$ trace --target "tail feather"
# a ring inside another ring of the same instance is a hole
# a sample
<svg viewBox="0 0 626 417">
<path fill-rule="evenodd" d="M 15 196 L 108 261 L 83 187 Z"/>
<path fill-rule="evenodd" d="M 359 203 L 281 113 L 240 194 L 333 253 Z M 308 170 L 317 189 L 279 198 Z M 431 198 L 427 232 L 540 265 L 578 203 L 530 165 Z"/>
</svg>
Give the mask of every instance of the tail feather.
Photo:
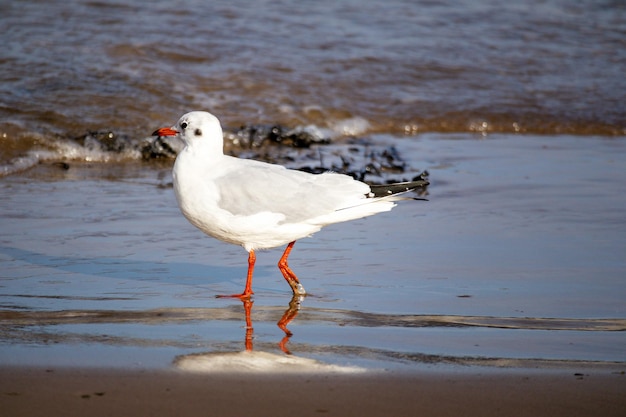
<svg viewBox="0 0 626 417">
<path fill-rule="evenodd" d="M 359 218 L 390 210 L 395 206 L 395 201 L 406 200 L 421 200 L 428 201 L 425 198 L 400 196 L 401 194 L 409 192 L 421 187 L 425 187 L 429 185 L 428 181 L 424 179 L 428 174 L 425 172 L 412 181 L 382 185 L 370 185 L 371 192 L 366 195 L 367 200 L 363 200 L 358 204 L 342 208 L 337 210 L 332 213 L 332 221 L 326 222 L 326 215 L 316 220 L 322 224 L 327 224 Z M 341 216 L 341 220 L 338 220 L 339 216 Z"/>
</svg>

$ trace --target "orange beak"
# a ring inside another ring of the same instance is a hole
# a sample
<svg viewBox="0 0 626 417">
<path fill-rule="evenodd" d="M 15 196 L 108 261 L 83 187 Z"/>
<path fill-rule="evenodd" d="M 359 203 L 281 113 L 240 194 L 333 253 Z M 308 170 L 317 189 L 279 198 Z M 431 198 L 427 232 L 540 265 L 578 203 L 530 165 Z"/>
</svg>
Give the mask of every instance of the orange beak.
<svg viewBox="0 0 626 417">
<path fill-rule="evenodd" d="M 152 133 L 152 136 L 157 136 L 161 137 L 164 136 L 175 136 L 179 133 L 177 131 L 173 129 L 168 127 L 158 129 Z"/>
</svg>

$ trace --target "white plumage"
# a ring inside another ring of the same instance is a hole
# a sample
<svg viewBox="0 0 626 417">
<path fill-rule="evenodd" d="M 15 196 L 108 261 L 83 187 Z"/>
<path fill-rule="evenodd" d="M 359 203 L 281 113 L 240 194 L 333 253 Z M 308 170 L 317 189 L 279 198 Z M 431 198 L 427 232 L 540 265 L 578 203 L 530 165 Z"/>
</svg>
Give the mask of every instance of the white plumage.
<svg viewBox="0 0 626 417">
<path fill-rule="evenodd" d="M 395 206 L 394 201 L 404 198 L 393 194 L 381 197 L 374 197 L 370 186 L 349 176 L 330 172 L 316 175 L 254 160 L 236 158 L 223 154 L 223 135 L 219 120 L 209 112 L 195 111 L 183 115 L 174 127 L 158 129 L 153 135 L 179 137 L 186 145 L 177 157 L 173 170 L 174 189 L 181 211 L 191 223 L 210 236 L 226 242 L 243 246 L 249 253 L 248 279 L 244 293 L 233 295 L 239 297 L 248 297 L 252 294 L 251 283 L 255 257 L 254 251 L 289 244 L 278 266 L 295 293 L 303 296 L 304 290 L 297 278 L 287 265 L 287 258 L 295 240 L 311 235 L 327 225 L 359 218 L 390 210 Z M 410 187 L 408 182 L 405 191 L 417 186 Z"/>
</svg>

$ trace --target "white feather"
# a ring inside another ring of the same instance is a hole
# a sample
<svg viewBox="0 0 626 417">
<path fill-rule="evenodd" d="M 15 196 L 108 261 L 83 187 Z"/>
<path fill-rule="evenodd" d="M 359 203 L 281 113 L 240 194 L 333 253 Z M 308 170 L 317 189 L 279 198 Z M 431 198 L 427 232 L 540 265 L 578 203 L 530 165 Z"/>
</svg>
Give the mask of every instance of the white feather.
<svg viewBox="0 0 626 417">
<path fill-rule="evenodd" d="M 207 112 L 192 112 L 183 116 L 173 128 L 178 131 L 186 146 L 178 156 L 173 171 L 175 192 L 182 212 L 190 222 L 209 235 L 226 242 L 241 245 L 248 250 L 276 247 L 310 235 L 327 225 L 359 218 L 390 210 L 394 207 L 394 197 L 368 198 L 370 186 L 345 175 L 334 173 L 315 175 L 257 161 L 236 158 L 224 155 L 222 133 L 219 121 Z"/>
</svg>

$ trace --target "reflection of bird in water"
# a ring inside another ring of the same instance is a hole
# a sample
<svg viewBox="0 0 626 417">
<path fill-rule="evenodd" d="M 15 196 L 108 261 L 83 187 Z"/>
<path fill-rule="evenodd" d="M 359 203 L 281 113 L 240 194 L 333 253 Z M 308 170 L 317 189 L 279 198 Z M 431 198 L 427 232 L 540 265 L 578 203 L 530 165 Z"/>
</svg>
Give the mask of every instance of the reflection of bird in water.
<svg viewBox="0 0 626 417">
<path fill-rule="evenodd" d="M 279 345 L 282 351 L 288 354 L 292 353 L 287 349 L 286 345 L 289 340 L 293 334 L 286 326 L 296 317 L 300 309 L 302 296 L 294 295 L 291 300 L 287 309 L 284 313 L 282 317 L 277 324 L 279 328 L 285 332 L 285 335 L 281 341 Z"/>
<path fill-rule="evenodd" d="M 174 362 L 175 366 L 179 369 L 194 372 L 243 372 L 247 374 L 251 372 L 270 373 L 274 375 L 288 373 L 314 373 L 321 372 L 325 374 L 330 373 L 359 373 L 364 372 L 365 368 L 330 364 L 292 354 L 286 346 L 292 334 L 286 327 L 298 314 L 302 297 L 294 296 L 290 302 L 288 307 L 277 324 L 286 333 L 278 345 L 284 354 L 279 354 L 253 349 L 253 332 L 252 309 L 253 301 L 249 298 L 241 298 L 244 308 L 246 328 L 245 333 L 245 351 L 214 351 L 203 353 L 194 353 L 177 357 Z"/>
<path fill-rule="evenodd" d="M 280 349 L 287 354 L 291 354 L 291 353 L 286 346 L 293 333 L 286 327 L 297 315 L 300 309 L 302 298 L 301 296 L 294 296 L 291 300 L 287 309 L 277 324 L 278 326 L 285 334 L 279 344 Z M 251 314 L 253 301 L 248 298 L 242 298 L 245 316 L 246 327 L 245 340 L 245 345 L 246 351 L 253 351 L 253 328 Z"/>
<path fill-rule="evenodd" d="M 402 197 L 403 193 L 429 184 L 424 180 L 380 186 L 371 186 L 346 175 L 329 172 L 317 175 L 262 162 L 224 155 L 222 130 L 219 120 L 210 113 L 195 111 L 183 115 L 174 127 L 157 129 L 152 135 L 179 137 L 186 145 L 177 157 L 173 171 L 174 188 L 181 211 L 190 222 L 207 234 L 223 241 L 243 246 L 249 252 L 247 280 L 244 291 L 231 297 L 248 298 L 252 295 L 252 279 L 257 249 L 266 249 L 288 244 L 277 266 L 296 295 L 304 295 L 305 291 L 294 272 L 288 267 L 288 257 L 296 240 L 311 235 L 327 225 L 360 218 L 391 210 L 397 201 L 412 198 Z"/>
</svg>

